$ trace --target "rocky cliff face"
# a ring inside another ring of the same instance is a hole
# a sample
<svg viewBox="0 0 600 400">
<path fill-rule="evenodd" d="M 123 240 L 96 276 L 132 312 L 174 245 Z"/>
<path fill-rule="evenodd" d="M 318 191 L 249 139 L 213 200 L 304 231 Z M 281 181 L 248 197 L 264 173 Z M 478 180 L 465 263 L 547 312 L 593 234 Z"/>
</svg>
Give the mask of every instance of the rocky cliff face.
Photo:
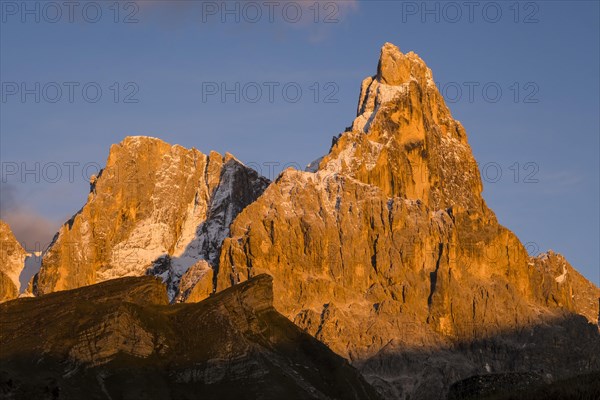
<svg viewBox="0 0 600 400">
<path fill-rule="evenodd" d="M 599 289 L 580 275 L 560 256 L 552 254 L 532 259 L 515 235 L 500 225 L 481 197 L 482 183 L 462 125 L 453 120 L 423 61 L 413 53 L 405 55 L 388 43 L 382 49 L 377 75 L 363 81 L 357 116 L 351 129 L 336 138 L 329 154 L 320 161 L 316 172 L 284 171 L 256 202 L 247 207 L 235 220 L 223 246 L 217 288 L 222 289 L 262 272 L 274 276 L 276 308 L 338 353 L 361 365 L 379 365 L 364 372 L 389 396 L 401 398 L 423 386 L 433 391 L 422 398 L 443 396 L 450 382 L 473 374 L 473 370 L 452 370 L 452 363 L 428 365 L 443 370 L 444 382 L 433 374 L 422 375 L 407 366 L 433 359 L 405 352 L 409 349 L 446 349 L 458 343 L 486 339 L 495 344 L 502 333 L 551 324 L 576 313 L 597 324 Z M 500 360 L 494 370 L 503 372 L 525 367 L 485 346 L 486 356 Z M 549 352 L 547 360 L 540 360 L 540 368 L 558 375 L 566 371 L 555 366 L 557 359 Z M 407 359 L 388 363 L 388 354 L 401 354 Z M 596 326 L 588 339 L 597 344 L 599 339 Z M 570 364 L 573 373 L 588 367 Z M 394 362 L 404 368 L 389 368 Z"/>
<path fill-rule="evenodd" d="M 392 44 L 387 43 L 382 47 L 377 76 L 366 78 L 362 83 L 357 115 L 349 131 L 337 138 L 329 154 L 320 162 L 319 170 L 343 174 L 364 183 L 376 186 L 388 197 L 398 196 L 409 199 L 421 201 L 433 210 L 457 207 L 484 212 L 486 208 L 481 197 L 482 185 L 477 166 L 470 149 L 465 131 L 461 124 L 452 118 L 450 112 L 435 85 L 431 71 L 417 55 L 411 52 L 405 55 Z"/>
<path fill-rule="evenodd" d="M 213 399 L 379 399 L 377 394 L 347 362 L 275 311 L 272 305 L 273 296 L 271 277 L 259 276 L 246 283 L 218 294 L 200 303 L 169 305 L 164 285 L 152 277 L 122 278 L 69 291 L 64 291 L 35 298 L 20 299 L 0 306 L 0 341 L 1 353 L 0 392 L 3 398 L 20 399 L 101 399 L 190 399 L 194 398 Z"/>
<path fill-rule="evenodd" d="M 227 234 L 231 221 L 245 206 L 256 199 L 269 182 L 228 154 L 223 156 L 213 151 L 208 156 L 195 149 L 187 149 L 177 145 L 173 146 L 157 139 L 145 137 L 128 137 L 122 143 L 112 146 L 106 165 L 98 177 L 93 177 L 87 203 L 77 214 L 62 227 L 43 257 L 41 270 L 34 280 L 33 289 L 36 294 L 75 288 L 120 277 L 150 274 L 161 276 L 169 285 L 169 295 L 172 299 L 178 296 L 179 281 L 188 269 L 197 263 L 208 268 L 217 268 L 221 242 Z"/>
<path fill-rule="evenodd" d="M 19 295 L 20 287 L 20 282 L 19 277 L 25 265 L 26 252 L 22 247 L 13 234 L 8 224 L 0 219 L 0 302 L 10 300 L 15 298 Z"/>
</svg>

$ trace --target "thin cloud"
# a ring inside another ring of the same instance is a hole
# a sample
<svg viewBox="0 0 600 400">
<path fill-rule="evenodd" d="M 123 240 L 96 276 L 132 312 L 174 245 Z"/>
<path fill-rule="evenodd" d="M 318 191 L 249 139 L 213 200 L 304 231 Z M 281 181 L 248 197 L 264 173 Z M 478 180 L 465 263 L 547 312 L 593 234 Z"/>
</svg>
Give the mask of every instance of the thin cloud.
<svg viewBox="0 0 600 400">
<path fill-rule="evenodd" d="M 15 185 L 7 183 L 0 183 L 0 218 L 10 225 L 12 231 L 17 239 L 28 252 L 40 251 L 44 249 L 50 242 L 60 226 L 58 222 L 48 219 L 35 210 L 24 204 L 19 195 L 18 189 Z"/>
<path fill-rule="evenodd" d="M 166 1 L 151 1 L 137 0 L 139 20 L 143 23 L 145 19 L 151 18 L 170 29 L 180 28 L 184 22 L 190 22 L 208 27 L 223 23 L 221 18 L 225 18 L 226 24 L 241 27 L 241 32 L 261 26 L 271 26 L 276 39 L 285 40 L 285 32 L 290 30 L 307 32 L 307 39 L 311 42 L 321 42 L 327 39 L 331 30 L 359 9 L 359 0 L 280 0 L 266 4 L 262 1 L 182 1 L 178 0 Z M 240 22 L 236 24 L 236 17 Z"/>
<path fill-rule="evenodd" d="M 585 177 L 578 173 L 568 170 L 564 170 L 560 171 L 554 171 L 541 175 L 539 179 L 540 182 L 543 186 L 544 193 L 555 195 L 567 193 L 571 193 L 574 189 L 584 183 L 585 183 Z"/>
</svg>

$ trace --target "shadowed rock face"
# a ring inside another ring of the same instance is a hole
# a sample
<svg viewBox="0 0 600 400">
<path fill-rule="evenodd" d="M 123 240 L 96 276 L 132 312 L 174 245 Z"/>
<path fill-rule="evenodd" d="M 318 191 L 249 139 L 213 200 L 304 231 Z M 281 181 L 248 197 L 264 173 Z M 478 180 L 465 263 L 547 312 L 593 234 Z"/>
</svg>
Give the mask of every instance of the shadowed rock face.
<svg viewBox="0 0 600 400">
<path fill-rule="evenodd" d="M 211 268 L 217 268 L 221 242 L 227 234 L 231 221 L 247 204 L 255 200 L 268 184 L 268 180 L 258 176 L 256 172 L 244 166 L 231 155 L 222 156 L 215 152 L 206 155 L 195 149 L 187 149 L 178 145 L 173 146 L 158 139 L 146 137 L 128 137 L 121 144 L 112 145 L 106 166 L 98 177 L 93 177 L 87 204 L 61 228 L 50 247 L 44 255 L 41 269 L 33 283 L 33 291 L 37 294 L 75 288 L 125 276 L 139 276 L 148 273 L 161 276 L 169 285 L 169 298 L 177 297 L 180 278 L 190 267 L 202 260 L 207 261 Z"/>
<path fill-rule="evenodd" d="M 16 239 L 8 224 L 0 220 L 0 302 L 7 301 L 15 298 L 19 295 L 20 285 L 19 277 L 25 265 L 26 252 Z"/>
<path fill-rule="evenodd" d="M 450 384 L 486 368 L 483 359 L 467 363 L 463 369 L 403 350 L 413 348 L 450 349 L 443 354 L 465 357 L 453 344 L 489 338 L 491 344 L 481 349 L 487 358 L 498 360 L 492 368 L 498 373 L 526 369 L 532 366 L 497 354 L 498 334 L 549 324 L 580 313 L 588 320 L 563 329 L 585 329 L 589 320 L 594 332 L 584 339 L 598 344 L 598 288 L 577 273 L 562 257 L 551 253 L 533 259 L 513 233 L 499 224 L 481 197 L 482 183 L 463 128 L 451 116 L 424 62 L 415 53 L 402 54 L 394 45 L 383 46 L 377 75 L 363 81 L 357 117 L 350 130 L 336 138 L 329 154 L 321 160 L 316 173 L 287 170 L 260 197 L 235 218 L 222 250 L 217 286 L 219 291 L 258 273 L 268 273 L 274 277 L 275 308 L 337 352 L 361 366 L 367 377 L 391 398 L 404 398 L 419 387 L 435 387 L 430 398 L 442 397 Z M 545 346 L 545 357 L 537 360 L 539 367 L 557 376 L 584 371 L 593 367 L 567 363 L 569 367 L 558 367 L 571 345 L 565 341 L 560 352 Z M 378 362 L 384 352 L 405 355 L 395 361 L 403 368 L 389 368 Z M 440 386 L 439 375 L 416 372 L 415 367 L 441 370 L 444 377 Z M 586 355 L 585 350 L 574 350 L 579 358 Z"/>
<path fill-rule="evenodd" d="M 204 399 L 238 398 L 243 399 L 379 399 L 378 395 L 348 363 L 274 310 L 271 278 L 263 275 L 212 297 L 200 303 L 169 305 L 165 287 L 153 277 L 122 278 L 74 290 L 12 301 L 0 306 L 0 345 L 1 349 L 0 390 L 4 397 L 17 399 L 46 398 L 76 399 L 122 398 L 127 399 L 195 399 L 200 395 Z"/>
<path fill-rule="evenodd" d="M 542 375 L 530 373 L 490 374 L 472 377 L 455 383 L 451 387 L 448 400 L 501 400 L 524 399 L 565 400 L 594 400 L 600 398 L 600 372 L 594 372 L 552 382 Z"/>
</svg>

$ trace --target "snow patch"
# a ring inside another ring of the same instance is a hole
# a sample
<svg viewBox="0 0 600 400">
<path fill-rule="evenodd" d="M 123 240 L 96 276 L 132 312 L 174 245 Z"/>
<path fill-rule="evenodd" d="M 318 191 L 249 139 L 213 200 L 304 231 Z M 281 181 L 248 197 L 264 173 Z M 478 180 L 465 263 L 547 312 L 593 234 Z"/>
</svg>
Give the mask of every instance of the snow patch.
<svg viewBox="0 0 600 400">
<path fill-rule="evenodd" d="M 235 218 L 248 204 L 256 199 L 268 186 L 269 181 L 261 177 L 254 171 L 246 167 L 231 156 L 229 160 L 222 167 L 219 183 L 208 203 L 195 201 L 188 206 L 188 219 L 185 224 L 175 250 L 172 254 L 160 254 L 155 258 L 151 268 L 148 272 L 153 275 L 160 276 L 166 284 L 170 301 L 174 300 L 180 290 L 180 282 L 185 273 L 200 261 L 204 260 L 213 268 L 218 268 L 220 252 L 223 241 L 229 234 L 229 228 Z"/>
<path fill-rule="evenodd" d="M 316 173 L 318 170 L 319 165 L 322 160 L 323 160 L 324 156 L 322 156 L 314 160 L 306 166 L 305 171 L 306 172 Z"/>
<path fill-rule="evenodd" d="M 343 166 L 352 166 L 355 161 L 356 143 L 352 143 L 352 145 L 347 146 L 341 151 L 337 155 L 336 159 L 329 159 L 324 169 L 331 172 L 340 172 L 344 170 Z"/>
<path fill-rule="evenodd" d="M 560 284 L 564 282 L 566 278 L 568 272 L 564 263 L 563 263 L 562 267 L 563 273 L 557 277 L 555 279 L 556 282 Z"/>
<path fill-rule="evenodd" d="M 368 133 L 371 124 L 381 107 L 387 103 L 391 102 L 408 93 L 410 82 L 416 81 L 413 77 L 411 81 L 395 86 L 381 83 L 376 80 L 371 81 L 364 97 L 358 108 L 359 112 L 352 125 L 352 130 L 364 133 Z"/>
</svg>

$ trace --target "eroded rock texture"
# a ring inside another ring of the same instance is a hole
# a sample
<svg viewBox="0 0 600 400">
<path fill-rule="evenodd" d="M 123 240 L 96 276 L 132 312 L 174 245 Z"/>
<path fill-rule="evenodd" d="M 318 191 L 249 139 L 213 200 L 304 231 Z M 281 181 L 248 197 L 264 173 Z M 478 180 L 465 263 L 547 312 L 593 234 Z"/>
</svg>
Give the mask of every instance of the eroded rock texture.
<svg viewBox="0 0 600 400">
<path fill-rule="evenodd" d="M 273 275 L 276 308 L 338 353 L 354 361 L 385 395 L 395 399 L 419 392 L 422 398 L 441 398 L 451 382 L 486 370 L 486 360 L 455 348 L 458 343 L 486 343 L 481 349 L 497 373 L 530 368 L 532 364 L 515 361 L 512 355 L 520 347 L 518 339 L 507 345 L 506 355 L 498 354 L 497 345 L 503 334 L 546 325 L 559 326 L 576 313 L 585 316 L 565 329 L 592 330 L 582 348 L 572 349 L 576 355 L 572 363 L 560 357 L 566 352 L 546 350 L 536 367 L 557 375 L 579 372 L 597 366 L 597 362 L 579 364 L 575 358 L 588 356 L 589 346 L 598 344 L 598 288 L 577 273 L 563 258 L 552 253 L 533 259 L 513 233 L 500 225 L 481 197 L 482 183 L 462 125 L 454 120 L 434 84 L 431 72 L 416 54 L 402 54 L 393 44 L 383 46 L 377 75 L 363 81 L 357 116 L 351 128 L 336 139 L 329 154 L 321 160 L 316 173 L 287 170 L 261 196 L 235 219 L 222 251 L 217 288 L 221 290 L 261 272 Z M 461 358 L 463 362 L 451 362 L 452 357 L 442 357 L 438 363 L 431 354 L 439 352 Z M 418 368 L 437 370 L 440 374 L 422 373 Z"/>
<path fill-rule="evenodd" d="M 160 276 L 169 284 L 169 295 L 173 300 L 179 293 L 179 281 L 188 269 L 203 260 L 216 270 L 222 241 L 227 234 L 231 221 L 245 206 L 257 198 L 269 182 L 228 154 L 223 156 L 213 151 L 208 156 L 195 149 L 187 149 L 178 145 L 173 146 L 158 139 L 146 137 L 128 137 L 121 144 L 112 145 L 106 166 L 98 176 L 93 178 L 87 204 L 62 227 L 43 257 L 41 270 L 34 280 L 33 289 L 37 295 L 60 290 L 70 289 L 125 276 L 139 276 L 147 273 Z"/>
</svg>

